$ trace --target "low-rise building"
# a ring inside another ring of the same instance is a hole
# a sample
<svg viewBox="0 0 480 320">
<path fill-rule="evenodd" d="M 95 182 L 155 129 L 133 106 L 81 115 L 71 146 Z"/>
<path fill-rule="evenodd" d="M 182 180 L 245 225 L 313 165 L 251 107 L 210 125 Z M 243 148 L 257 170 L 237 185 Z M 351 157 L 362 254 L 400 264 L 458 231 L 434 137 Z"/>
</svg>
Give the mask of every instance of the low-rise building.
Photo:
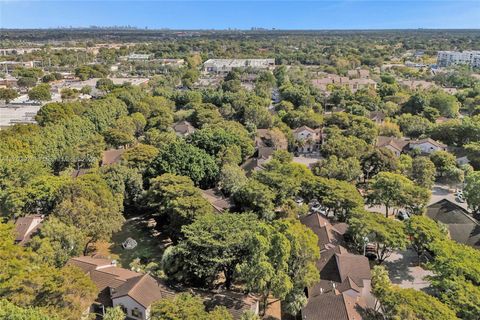
<svg viewBox="0 0 480 320">
<path fill-rule="evenodd" d="M 437 151 L 446 151 L 448 146 L 444 144 L 434 140 L 430 138 L 426 138 L 426 139 L 417 140 L 409 142 L 409 148 L 413 150 L 417 149 L 421 151 L 421 153 L 430 154 Z"/>
<path fill-rule="evenodd" d="M 91 279 L 97 287 L 98 291 L 98 296 L 88 312 L 103 316 L 107 307 L 113 307 L 120 306 L 128 319 L 139 320 L 145 320 L 150 319 L 150 307 L 152 303 L 160 299 L 173 296 L 174 292 L 158 280 L 147 274 L 142 274 L 116 266 L 116 262 L 109 259 L 96 258 L 85 256 L 70 259 L 68 264 L 76 266 L 83 270 Z"/>
<path fill-rule="evenodd" d="M 348 77 L 344 77 L 330 74 L 322 78 L 315 79 L 311 80 L 313 85 L 323 91 L 327 91 L 330 87 L 335 86 L 341 86 L 348 87 L 352 92 L 356 92 L 357 90 L 364 89 L 376 89 L 377 83 L 371 79 L 367 78 L 359 78 L 349 79 Z"/>
<path fill-rule="evenodd" d="M 270 69 L 275 68 L 275 59 L 210 59 L 204 62 L 203 69 L 205 72 L 218 73 L 227 73 L 237 68 L 242 69 L 250 68 L 255 70 Z"/>
<path fill-rule="evenodd" d="M 451 239 L 456 241 L 456 242 L 471 246 L 477 249 L 480 249 L 480 223 L 470 215 L 468 211 L 447 199 L 443 199 L 428 206 L 427 209 L 426 215 L 433 220 L 443 224 L 447 227 Z"/>
<path fill-rule="evenodd" d="M 356 69 L 350 70 L 347 71 L 347 76 L 351 79 L 370 79 L 370 74 L 369 70 L 357 68 Z"/>
<path fill-rule="evenodd" d="M 369 261 L 365 256 L 349 253 L 342 245 L 343 237 L 348 227 L 345 223 L 333 224 L 324 216 L 314 213 L 300 219 L 302 223 L 312 230 L 318 236 L 318 245 L 320 249 L 320 259 L 315 263 L 320 274 L 320 281 L 306 290 L 308 301 L 306 305 L 302 310 L 302 319 L 309 320 L 355 320 L 362 319 L 362 311 L 375 307 L 375 299 L 371 292 L 371 275 Z"/>
<path fill-rule="evenodd" d="M 297 144 L 295 151 L 299 153 L 314 153 L 319 152 L 322 141 L 323 136 L 321 128 L 313 129 L 307 126 L 302 126 L 292 131 Z"/>
<path fill-rule="evenodd" d="M 402 139 L 394 137 L 380 136 L 378 136 L 376 144 L 376 147 L 381 148 L 385 148 L 393 152 L 395 156 L 399 157 L 402 153 L 408 150 L 409 141 L 407 140 Z"/>
<path fill-rule="evenodd" d="M 37 232 L 43 221 L 43 215 L 29 215 L 24 217 L 19 217 L 15 222 L 15 232 L 16 236 L 15 239 L 15 243 L 22 245 L 26 244 L 36 232 Z"/>
</svg>

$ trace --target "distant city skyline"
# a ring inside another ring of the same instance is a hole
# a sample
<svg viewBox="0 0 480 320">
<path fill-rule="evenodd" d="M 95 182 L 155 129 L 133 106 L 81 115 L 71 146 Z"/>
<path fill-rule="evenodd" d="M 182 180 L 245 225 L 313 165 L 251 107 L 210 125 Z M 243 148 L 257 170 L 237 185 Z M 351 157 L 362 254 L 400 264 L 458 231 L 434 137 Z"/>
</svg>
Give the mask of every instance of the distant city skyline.
<svg viewBox="0 0 480 320">
<path fill-rule="evenodd" d="M 0 4 L 0 28 L 32 28 L 83 27 L 96 26 L 103 27 L 116 26 L 129 26 L 140 28 L 159 29 L 163 28 L 176 29 L 240 29 L 244 30 L 252 28 L 314 30 L 337 29 L 475 29 L 480 28 L 480 1 L 440 1 L 436 0 L 424 1 L 375 1 L 353 0 L 320 1 L 123 1 L 40 1 L 2 0 Z"/>
</svg>

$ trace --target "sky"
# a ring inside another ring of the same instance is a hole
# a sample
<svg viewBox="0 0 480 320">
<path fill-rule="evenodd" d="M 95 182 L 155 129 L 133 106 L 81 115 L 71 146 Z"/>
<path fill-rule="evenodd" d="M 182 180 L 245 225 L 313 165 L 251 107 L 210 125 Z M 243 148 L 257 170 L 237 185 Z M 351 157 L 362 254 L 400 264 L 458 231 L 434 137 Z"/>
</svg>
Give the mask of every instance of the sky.
<svg viewBox="0 0 480 320">
<path fill-rule="evenodd" d="M 373 1 L 362 0 L 304 1 L 257 1 L 253 0 L 235 1 L 226 0 L 206 1 L 185 0 L 171 1 L 135 1 L 129 0 L 79 1 L 44 1 L 0 0 L 0 28 L 43 28 L 105 26 L 134 26 L 140 28 L 158 29 L 162 28 L 179 29 L 249 29 L 253 27 L 261 28 L 292 29 L 410 29 L 423 28 L 460 29 L 464 28 L 473 29 L 480 28 L 480 0 L 463 1 L 459 0 L 409 0 L 397 1 L 393 0 Z"/>
</svg>

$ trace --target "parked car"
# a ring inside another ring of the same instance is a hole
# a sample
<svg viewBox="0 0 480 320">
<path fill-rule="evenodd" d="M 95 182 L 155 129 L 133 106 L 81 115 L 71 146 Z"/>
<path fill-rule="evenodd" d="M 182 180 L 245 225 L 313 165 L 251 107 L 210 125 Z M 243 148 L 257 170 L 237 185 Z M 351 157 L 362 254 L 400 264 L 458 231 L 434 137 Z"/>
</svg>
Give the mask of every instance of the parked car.
<svg viewBox="0 0 480 320">
<path fill-rule="evenodd" d="M 465 203 L 466 201 L 463 195 L 464 194 L 457 194 L 456 200 L 461 203 Z"/>
<path fill-rule="evenodd" d="M 295 202 L 298 203 L 296 204 L 300 206 L 303 205 L 304 201 L 301 197 L 296 197 L 295 200 Z"/>
<path fill-rule="evenodd" d="M 401 221 L 402 221 L 406 220 L 410 218 L 409 214 L 403 211 L 399 211 L 396 216 L 397 219 Z"/>
</svg>

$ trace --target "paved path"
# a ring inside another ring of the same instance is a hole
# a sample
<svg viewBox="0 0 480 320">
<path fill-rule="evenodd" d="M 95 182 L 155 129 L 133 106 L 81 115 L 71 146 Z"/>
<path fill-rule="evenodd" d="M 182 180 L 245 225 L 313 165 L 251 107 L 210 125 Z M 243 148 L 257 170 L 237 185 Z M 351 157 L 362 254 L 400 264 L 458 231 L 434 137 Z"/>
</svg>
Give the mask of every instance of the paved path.
<svg viewBox="0 0 480 320">
<path fill-rule="evenodd" d="M 424 269 L 417 264 L 417 255 L 413 250 L 409 249 L 407 251 L 395 252 L 384 262 L 385 267 L 388 269 L 390 278 L 393 283 L 398 285 L 403 288 L 413 288 L 417 290 L 423 290 L 429 286 L 429 282 L 423 278 L 434 273 Z"/>
</svg>

